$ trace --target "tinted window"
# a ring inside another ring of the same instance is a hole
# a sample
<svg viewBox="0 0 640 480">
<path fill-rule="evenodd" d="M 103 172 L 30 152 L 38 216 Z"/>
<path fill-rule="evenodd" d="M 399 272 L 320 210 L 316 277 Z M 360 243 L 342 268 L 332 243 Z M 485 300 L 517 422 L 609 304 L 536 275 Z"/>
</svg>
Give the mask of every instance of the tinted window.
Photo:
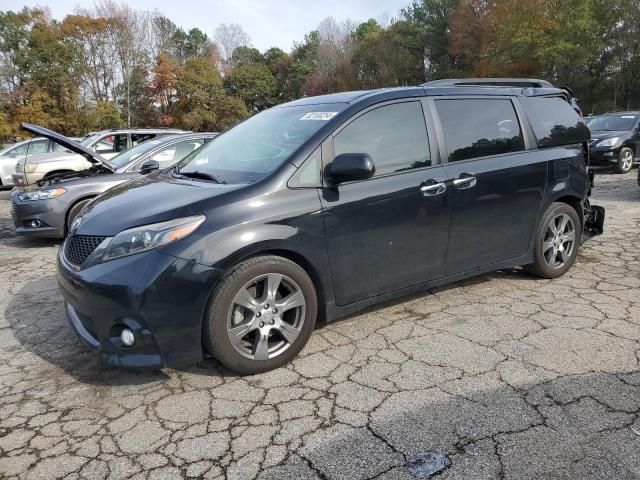
<svg viewBox="0 0 640 480">
<path fill-rule="evenodd" d="M 501 154 L 524 150 L 524 144 L 518 120 L 512 102 L 507 99 L 456 99 L 454 100 L 437 100 L 435 103 L 442 127 L 449 156 L 450 162 L 485 156 Z"/>
<path fill-rule="evenodd" d="M 589 128 L 593 131 L 628 131 L 632 129 L 638 117 L 636 114 L 627 114 L 625 115 L 604 115 L 590 118 L 586 123 Z"/>
<path fill-rule="evenodd" d="M 336 135 L 334 139 L 335 156 L 345 153 L 368 153 L 374 162 L 377 175 L 423 167 L 431 165 L 426 126 L 422 109 L 420 102 L 406 102 L 380 107 L 366 113 L 352 122 Z"/>
<path fill-rule="evenodd" d="M 590 140 L 590 134 L 589 130 L 581 118 L 568 102 L 559 97 L 522 97 L 521 101 L 525 107 L 540 147 L 553 147 L 584 142 Z"/>
</svg>

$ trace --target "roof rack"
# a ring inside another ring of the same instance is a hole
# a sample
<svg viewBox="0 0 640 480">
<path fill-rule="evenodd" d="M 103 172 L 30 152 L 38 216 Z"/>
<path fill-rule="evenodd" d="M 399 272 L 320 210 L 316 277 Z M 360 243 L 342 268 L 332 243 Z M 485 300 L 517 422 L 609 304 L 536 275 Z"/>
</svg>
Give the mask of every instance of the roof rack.
<svg viewBox="0 0 640 480">
<path fill-rule="evenodd" d="M 546 80 L 522 78 L 465 78 L 463 79 L 449 79 L 435 80 L 423 83 L 419 86 L 426 87 L 444 87 L 467 86 L 505 87 L 514 87 L 525 88 L 529 87 L 538 88 L 553 88 L 552 84 Z"/>
</svg>

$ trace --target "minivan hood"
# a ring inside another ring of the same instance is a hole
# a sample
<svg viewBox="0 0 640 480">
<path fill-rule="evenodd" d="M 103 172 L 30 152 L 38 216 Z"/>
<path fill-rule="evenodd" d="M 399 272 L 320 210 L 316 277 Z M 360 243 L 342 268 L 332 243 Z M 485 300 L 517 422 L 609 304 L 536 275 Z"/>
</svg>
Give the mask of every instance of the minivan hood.
<svg viewBox="0 0 640 480">
<path fill-rule="evenodd" d="M 76 235 L 113 236 L 124 230 L 135 227 L 202 213 L 198 202 L 218 196 L 245 186 L 244 184 L 217 184 L 213 182 L 174 177 L 170 174 L 161 172 L 139 177 L 114 187 L 98 197 L 83 211 L 80 223 L 71 234 Z"/>
<path fill-rule="evenodd" d="M 83 156 L 91 163 L 96 164 L 102 164 L 112 171 L 115 171 L 116 167 L 93 150 L 56 132 L 34 124 L 22 123 L 20 127 L 29 132 L 49 139 L 63 146 L 73 152 Z M 53 153 L 51 154 L 42 154 L 45 155 L 54 155 L 58 153 Z M 60 152 L 63 156 L 66 152 Z M 45 158 L 54 158 L 52 157 L 42 157 Z M 29 161 L 31 161 L 31 157 L 29 157 Z"/>
</svg>

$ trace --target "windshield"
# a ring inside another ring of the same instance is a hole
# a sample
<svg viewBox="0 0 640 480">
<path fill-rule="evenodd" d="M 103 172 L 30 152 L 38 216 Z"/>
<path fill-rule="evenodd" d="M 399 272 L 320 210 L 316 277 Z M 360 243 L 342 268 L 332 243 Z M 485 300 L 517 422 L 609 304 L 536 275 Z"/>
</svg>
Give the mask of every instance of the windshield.
<svg viewBox="0 0 640 480">
<path fill-rule="evenodd" d="M 142 155 L 146 153 L 165 141 L 166 139 L 162 140 L 159 139 L 155 140 L 149 140 L 121 153 L 110 159 L 110 162 L 117 168 L 121 168 L 126 166 L 138 159 Z"/>
<path fill-rule="evenodd" d="M 587 126 L 593 131 L 627 131 L 632 129 L 638 117 L 637 113 L 627 115 L 606 115 L 593 117 L 587 120 Z"/>
<path fill-rule="evenodd" d="M 273 108 L 262 112 L 241 123 L 218 137 L 212 142 L 188 156 L 180 163 L 179 174 L 203 174 L 227 183 L 251 183 L 268 175 L 290 158 L 293 152 L 297 149 L 341 110 L 347 105 L 344 104 L 324 104 Z"/>
</svg>

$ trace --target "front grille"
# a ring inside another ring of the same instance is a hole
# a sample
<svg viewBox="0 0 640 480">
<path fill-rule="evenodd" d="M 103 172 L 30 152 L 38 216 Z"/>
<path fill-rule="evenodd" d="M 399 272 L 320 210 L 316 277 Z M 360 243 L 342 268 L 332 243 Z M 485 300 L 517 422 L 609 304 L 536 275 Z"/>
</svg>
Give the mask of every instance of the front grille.
<svg viewBox="0 0 640 480">
<path fill-rule="evenodd" d="M 97 335 L 95 332 L 95 328 L 94 323 L 92 318 L 77 311 L 76 312 L 78 318 L 84 327 L 90 335 L 97 339 Z"/>
<path fill-rule="evenodd" d="M 107 237 L 101 236 L 91 236 L 79 235 L 71 237 L 67 240 L 64 253 L 67 261 L 76 266 L 82 265 L 87 258 L 102 242 Z"/>
</svg>

